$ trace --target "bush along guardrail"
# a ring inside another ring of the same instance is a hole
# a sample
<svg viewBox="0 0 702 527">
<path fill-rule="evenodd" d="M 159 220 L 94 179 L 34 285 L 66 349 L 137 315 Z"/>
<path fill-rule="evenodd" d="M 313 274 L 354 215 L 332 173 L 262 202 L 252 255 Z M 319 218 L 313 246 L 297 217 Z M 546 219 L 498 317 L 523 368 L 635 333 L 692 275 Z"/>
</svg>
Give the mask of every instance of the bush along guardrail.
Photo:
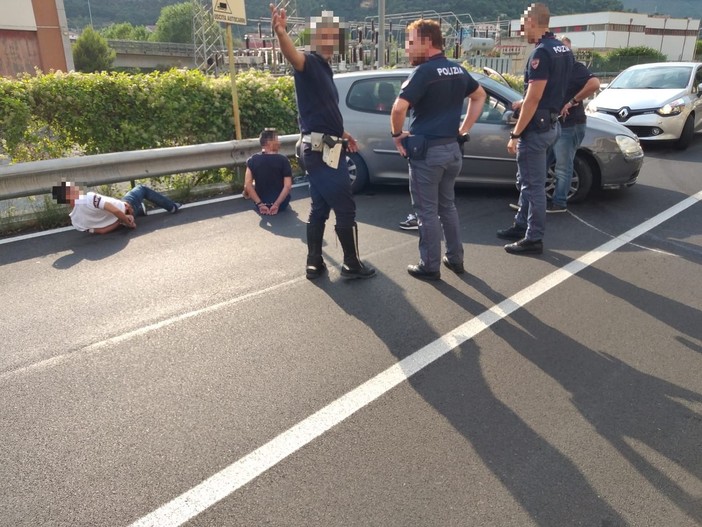
<svg viewBox="0 0 702 527">
<path fill-rule="evenodd" d="M 174 70 L 144 74 L 110 73 L 89 74 L 79 73 L 55 73 L 0 80 L 0 144 L 2 155 L 11 163 L 66 157 L 226 141 L 234 138 L 230 77 L 211 78 L 196 70 Z M 276 77 L 264 72 L 250 70 L 236 75 L 242 137 L 256 137 L 263 128 L 274 127 L 283 135 L 297 132 L 294 86 L 292 77 Z"/>
</svg>

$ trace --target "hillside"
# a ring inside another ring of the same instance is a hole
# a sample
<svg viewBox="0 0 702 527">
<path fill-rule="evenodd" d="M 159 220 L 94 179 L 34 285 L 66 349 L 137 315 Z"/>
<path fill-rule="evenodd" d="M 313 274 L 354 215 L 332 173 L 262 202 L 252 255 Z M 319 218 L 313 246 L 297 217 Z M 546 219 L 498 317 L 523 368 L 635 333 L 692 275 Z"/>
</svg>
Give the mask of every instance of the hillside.
<svg viewBox="0 0 702 527">
<path fill-rule="evenodd" d="M 678 18 L 684 18 L 689 17 L 697 19 L 702 19 L 702 0 L 621 0 L 625 9 L 641 13 L 658 13 L 672 16 Z"/>
<path fill-rule="evenodd" d="M 73 29 L 80 29 L 90 24 L 91 16 L 93 25 L 98 29 L 114 23 L 129 22 L 134 25 L 147 26 L 155 24 L 163 7 L 184 1 L 181 0 L 64 0 L 69 27 Z M 439 5 L 431 5 L 431 11 L 427 10 L 427 0 L 386 0 L 386 13 L 390 14 L 431 12 L 436 11 L 456 13 L 466 17 L 468 12 L 474 21 L 513 18 L 519 18 L 526 4 L 525 0 L 472 0 L 468 3 L 463 0 L 445 0 Z M 614 10 L 623 10 L 622 0 L 545 0 L 553 14 L 562 14 Z M 377 0 L 360 0 L 356 3 L 345 0 L 326 0 L 323 5 L 348 21 L 361 21 L 368 17 L 377 15 Z M 291 0 L 287 3 L 289 12 L 305 18 L 320 13 L 320 4 L 319 0 Z M 246 0 L 246 13 L 249 20 L 268 16 L 268 2 L 264 0 Z M 654 0 L 669 7 L 680 3 L 682 10 L 684 4 L 695 5 L 695 11 L 699 11 L 702 6 L 701 0 Z M 650 0 L 625 0 L 625 2 L 638 6 Z M 687 7 L 689 12 L 693 7 Z"/>
</svg>

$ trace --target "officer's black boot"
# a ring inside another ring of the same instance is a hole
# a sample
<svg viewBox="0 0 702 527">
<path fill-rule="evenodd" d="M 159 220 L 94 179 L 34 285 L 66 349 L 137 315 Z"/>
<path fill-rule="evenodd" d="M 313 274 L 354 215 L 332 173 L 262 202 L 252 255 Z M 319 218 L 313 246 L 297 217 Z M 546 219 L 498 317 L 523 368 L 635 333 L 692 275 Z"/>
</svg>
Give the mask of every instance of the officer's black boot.
<svg viewBox="0 0 702 527">
<path fill-rule="evenodd" d="M 352 227 L 341 227 L 337 226 L 335 229 L 344 253 L 344 262 L 341 269 L 341 276 L 348 279 L 365 278 L 369 278 L 376 275 L 375 269 L 362 263 L 358 255 L 358 242 L 357 225 L 354 223 Z"/>
<path fill-rule="evenodd" d="M 307 223 L 307 239 L 308 251 L 306 269 L 306 277 L 311 280 L 319 277 L 325 272 L 326 268 L 322 256 L 323 237 L 325 228 L 325 224 L 321 223 Z"/>
</svg>

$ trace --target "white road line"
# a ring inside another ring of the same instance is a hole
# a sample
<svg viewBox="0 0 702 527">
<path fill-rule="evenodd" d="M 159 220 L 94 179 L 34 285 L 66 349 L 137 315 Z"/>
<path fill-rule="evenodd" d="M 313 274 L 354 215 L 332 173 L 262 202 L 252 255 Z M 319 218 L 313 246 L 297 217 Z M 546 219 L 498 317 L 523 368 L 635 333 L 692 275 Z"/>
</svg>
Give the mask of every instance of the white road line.
<svg viewBox="0 0 702 527">
<path fill-rule="evenodd" d="M 143 335 L 155 330 L 160 329 L 205 313 L 212 312 L 251 299 L 263 296 L 279 289 L 287 287 L 307 279 L 303 276 L 283 282 L 279 283 L 264 289 L 255 291 L 215 304 L 199 309 L 183 313 L 109 338 L 70 352 L 65 353 L 19 368 L 0 374 L 0 382 L 14 378 L 18 376 L 54 367 L 78 356 L 96 351 L 108 345 L 114 345 L 132 338 Z"/>
<path fill-rule="evenodd" d="M 603 230 L 584 220 L 584 219 L 573 213 L 569 209 L 568 213 L 574 218 L 586 226 L 597 232 L 598 232 L 610 238 L 616 237 L 610 233 Z M 631 243 L 632 246 L 645 250 L 665 255 L 670 256 L 676 257 L 677 255 L 669 252 L 644 246 L 639 244 Z"/>
<path fill-rule="evenodd" d="M 356 412 L 380 397 L 453 349 L 474 337 L 484 330 L 589 266 L 693 205 L 702 199 L 701 191 L 553 272 L 412 354 L 300 422 L 270 441 L 134 523 L 129 527 L 166 526 L 179 526 L 228 496 L 309 443 Z"/>
</svg>

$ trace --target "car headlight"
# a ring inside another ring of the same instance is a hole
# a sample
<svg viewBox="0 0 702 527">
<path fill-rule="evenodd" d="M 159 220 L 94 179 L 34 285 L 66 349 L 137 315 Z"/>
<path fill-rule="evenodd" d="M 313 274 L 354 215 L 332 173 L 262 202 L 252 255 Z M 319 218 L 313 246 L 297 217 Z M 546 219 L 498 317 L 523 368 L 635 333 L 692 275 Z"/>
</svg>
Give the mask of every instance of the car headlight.
<svg viewBox="0 0 702 527">
<path fill-rule="evenodd" d="M 685 100 L 681 98 L 667 104 L 660 108 L 656 112 L 660 115 L 664 116 L 668 116 L 679 115 L 684 110 L 685 104 Z"/>
<path fill-rule="evenodd" d="M 626 159 L 631 159 L 638 158 L 643 156 L 643 151 L 640 145 L 638 138 L 634 138 L 629 136 L 623 135 L 616 135 L 616 141 L 622 153 Z"/>
<path fill-rule="evenodd" d="M 594 101 L 588 104 L 585 109 L 586 114 L 592 115 L 596 114 L 598 109 Z"/>
</svg>

